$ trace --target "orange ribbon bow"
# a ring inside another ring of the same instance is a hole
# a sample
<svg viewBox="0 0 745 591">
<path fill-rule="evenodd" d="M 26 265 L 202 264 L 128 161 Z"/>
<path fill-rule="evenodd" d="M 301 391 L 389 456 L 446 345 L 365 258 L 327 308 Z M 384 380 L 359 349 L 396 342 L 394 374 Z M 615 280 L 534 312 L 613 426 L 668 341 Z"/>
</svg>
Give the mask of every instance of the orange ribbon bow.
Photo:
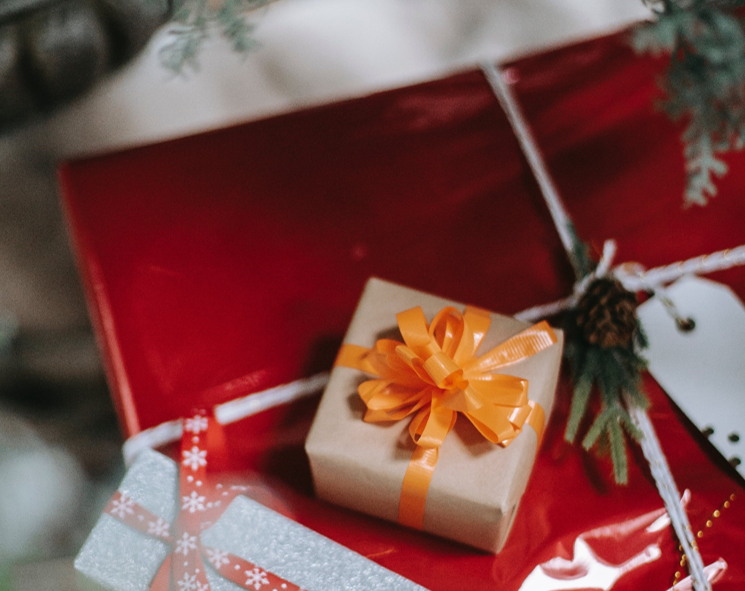
<svg viewBox="0 0 745 591">
<path fill-rule="evenodd" d="M 528 380 L 513 376 L 491 373 L 495 370 L 513 364 L 545 349 L 557 342 L 556 334 L 545 321 L 528 328 L 478 358 L 476 352 L 490 326 L 491 316 L 486 310 L 468 306 L 463 314 L 453 307 L 446 307 L 437 314 L 429 326 L 421 308 L 417 307 L 397 314 L 397 321 L 404 343 L 389 339 L 378 340 L 373 349 L 347 344 L 340 351 L 335 364 L 364 371 L 377 377 L 360 384 L 358 391 L 367 408 L 364 420 L 368 422 L 397 421 L 416 413 L 409 426 L 409 433 L 417 446 L 404 477 L 399 506 L 399 523 L 420 529 L 423 522 L 426 496 L 442 443 L 454 426 L 459 412 L 464 414 L 487 440 L 506 447 L 527 423 L 536 431 L 540 443 L 545 420 L 544 412 L 540 405 L 528 399 Z"/>
</svg>

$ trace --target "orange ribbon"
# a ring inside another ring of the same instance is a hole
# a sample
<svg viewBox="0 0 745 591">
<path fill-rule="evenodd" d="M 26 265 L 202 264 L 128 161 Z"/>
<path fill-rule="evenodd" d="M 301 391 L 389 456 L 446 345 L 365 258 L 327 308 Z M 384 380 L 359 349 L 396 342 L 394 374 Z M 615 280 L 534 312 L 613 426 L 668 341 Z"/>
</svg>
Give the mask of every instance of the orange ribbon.
<svg viewBox="0 0 745 591">
<path fill-rule="evenodd" d="M 335 364 L 363 371 L 377 377 L 360 384 L 358 391 L 367 408 L 365 422 L 398 421 L 414 413 L 408 431 L 417 446 L 404 477 L 399 506 L 399 523 L 420 529 L 423 524 L 426 496 L 442 443 L 454 426 L 459 412 L 464 414 L 486 439 L 506 447 L 528 423 L 535 431 L 540 443 L 545 421 L 544 412 L 540 405 L 528 399 L 528 380 L 490 372 L 513 364 L 545 349 L 557 342 L 556 334 L 545 321 L 528 328 L 478 358 L 476 352 L 490 326 L 491 316 L 486 310 L 468 306 L 463 314 L 453 307 L 446 307 L 437 314 L 429 326 L 421 308 L 417 307 L 397 314 L 397 321 L 404 343 L 389 339 L 378 340 L 373 349 L 347 344 L 342 346 Z"/>
</svg>

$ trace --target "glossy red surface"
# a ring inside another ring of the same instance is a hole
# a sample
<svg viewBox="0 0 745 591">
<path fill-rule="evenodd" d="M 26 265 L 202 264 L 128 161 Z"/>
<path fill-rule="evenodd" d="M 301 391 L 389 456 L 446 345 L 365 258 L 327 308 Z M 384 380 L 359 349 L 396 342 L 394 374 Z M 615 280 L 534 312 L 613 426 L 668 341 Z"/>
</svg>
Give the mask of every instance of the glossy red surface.
<svg viewBox="0 0 745 591">
<path fill-rule="evenodd" d="M 571 272 L 536 186 L 506 120 L 480 71 L 467 71 L 445 79 L 160 144 L 69 163 L 61 171 L 68 218 L 123 429 L 128 434 L 189 413 L 193 407 L 214 404 L 329 368 L 367 277 L 374 275 L 507 314 L 563 296 L 571 290 Z M 562 441 L 570 390 L 565 379 L 507 548 L 496 557 L 314 501 L 302 442 L 313 414 L 314 400 L 255 416 L 229 428 L 234 467 L 254 469 L 278 479 L 285 508 L 295 519 L 433 590 L 516 590 L 529 591 L 575 588 L 669 589 L 679 560 L 669 527 L 649 528 L 662 514 L 662 505 L 638 449 L 633 455 L 629 487 L 613 486 L 609 461 L 596 460 Z M 618 261 L 633 260 L 652 266 L 745 243 L 745 154 L 728 157 L 731 169 L 708 208 L 682 208 L 684 171 L 677 129 L 652 106 L 662 62 L 634 57 L 621 34 L 522 59 L 514 65 L 515 89 L 581 235 L 598 250 L 607 237 L 619 240 Z M 699 542 L 706 565 L 722 558 L 728 564 L 713 587 L 718 591 L 745 589 L 745 488 L 667 399 L 651 379 L 652 417 L 680 488 L 692 491 L 688 508 L 694 530 L 732 493 L 739 495 Z M 745 268 L 712 275 L 745 297 Z"/>
</svg>

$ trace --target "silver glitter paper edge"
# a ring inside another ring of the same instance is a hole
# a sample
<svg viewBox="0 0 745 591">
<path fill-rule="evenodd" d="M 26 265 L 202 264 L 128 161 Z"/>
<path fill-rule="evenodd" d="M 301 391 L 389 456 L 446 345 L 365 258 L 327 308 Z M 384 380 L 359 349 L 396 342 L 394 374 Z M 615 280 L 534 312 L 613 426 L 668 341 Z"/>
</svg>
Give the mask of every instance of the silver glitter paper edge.
<svg viewBox="0 0 745 591">
<path fill-rule="evenodd" d="M 168 553 L 168 548 L 165 543 L 135 531 L 109 515 L 102 514 L 75 560 L 82 587 L 90 589 L 106 589 L 112 591 L 145 591 Z M 139 455 L 136 461 L 127 472 L 118 489 L 154 514 L 170 522 L 175 518 L 177 511 L 178 468 L 174 462 L 157 452 L 146 450 Z"/>
<path fill-rule="evenodd" d="M 333 541 L 245 497 L 236 497 L 214 526 L 202 534 L 203 543 L 239 556 L 309 591 L 420 591 L 424 588 Z M 222 589 L 215 587 L 215 591 L 237 591 L 237 586 Z"/>
</svg>

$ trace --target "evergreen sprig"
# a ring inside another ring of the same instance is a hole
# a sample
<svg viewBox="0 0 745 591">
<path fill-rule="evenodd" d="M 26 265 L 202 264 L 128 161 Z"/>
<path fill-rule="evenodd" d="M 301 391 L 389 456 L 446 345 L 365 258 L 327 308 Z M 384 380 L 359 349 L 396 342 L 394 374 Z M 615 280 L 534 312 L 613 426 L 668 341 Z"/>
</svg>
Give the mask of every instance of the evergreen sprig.
<svg viewBox="0 0 745 591">
<path fill-rule="evenodd" d="M 652 4 L 655 20 L 636 27 L 633 37 L 633 47 L 638 53 L 671 54 L 670 63 L 662 83 L 666 96 L 662 106 L 673 120 L 686 122 L 682 136 L 687 173 L 685 203 L 703 205 L 718 192 L 713 180 L 724 175 L 728 168 L 719 155 L 741 148 L 745 141 L 745 37 L 742 20 L 732 12 L 732 6 L 743 4 L 741 0 L 713 2 L 706 0 L 660 0 Z"/>
<path fill-rule="evenodd" d="M 590 255 L 590 248 L 588 244 L 579 239 L 576 229 L 573 223 L 569 222 L 568 228 L 572 242 L 572 248 L 569 254 L 569 258 L 575 274 L 576 281 L 582 281 L 588 275 L 593 272 L 596 266 Z"/>
<path fill-rule="evenodd" d="M 564 439 L 573 444 L 577 438 L 583 420 L 588 413 L 593 396 L 600 396 L 600 411 L 594 418 L 582 441 L 583 448 L 588 451 L 594 448 L 601 454 L 609 453 L 612 461 L 615 481 L 619 484 L 626 484 L 628 480 L 628 469 L 626 437 L 639 442 L 642 435 L 632 420 L 627 408 L 628 403 L 647 409 L 649 402 L 641 387 L 641 375 L 647 365 L 640 353 L 647 345 L 647 339 L 642 327 L 638 322 L 629 346 L 603 347 L 589 342 L 585 337 L 578 321 L 581 307 L 579 303 L 564 314 L 563 327 L 566 338 L 564 356 L 571 369 L 574 387 Z M 589 245 L 579 238 L 573 225 L 569 229 L 572 239 L 572 248 L 569 254 L 578 282 L 582 282 L 597 270 L 597 263 L 591 258 Z"/>
<path fill-rule="evenodd" d="M 587 415 L 593 392 L 599 392 L 601 409 L 582 440 L 582 446 L 588 451 L 595 447 L 602 453 L 609 452 L 612 460 L 615 481 L 620 484 L 628 483 L 628 470 L 626 444 L 626 434 L 638 442 L 642 435 L 634 424 L 624 403 L 624 393 L 628 396 L 630 402 L 643 408 L 648 408 L 648 401 L 641 387 L 641 373 L 647 365 L 638 352 L 647 345 L 643 332 L 640 328 L 635 334 L 633 346 L 604 348 L 588 343 L 577 330 L 576 311 L 571 311 L 566 315 L 564 326 L 567 336 L 564 355 L 571 367 L 574 389 L 565 435 L 567 442 L 575 443 L 583 418 Z"/>
<path fill-rule="evenodd" d="M 187 68 L 198 70 L 197 55 L 212 29 L 217 28 L 229 43 L 234 51 L 242 55 L 256 48 L 257 42 L 252 36 L 255 27 L 248 22 L 246 14 L 250 11 L 269 3 L 272 0 L 174 0 L 172 19 L 173 23 L 170 31 L 171 41 L 159 50 L 161 62 L 166 68 L 180 75 Z"/>
</svg>

